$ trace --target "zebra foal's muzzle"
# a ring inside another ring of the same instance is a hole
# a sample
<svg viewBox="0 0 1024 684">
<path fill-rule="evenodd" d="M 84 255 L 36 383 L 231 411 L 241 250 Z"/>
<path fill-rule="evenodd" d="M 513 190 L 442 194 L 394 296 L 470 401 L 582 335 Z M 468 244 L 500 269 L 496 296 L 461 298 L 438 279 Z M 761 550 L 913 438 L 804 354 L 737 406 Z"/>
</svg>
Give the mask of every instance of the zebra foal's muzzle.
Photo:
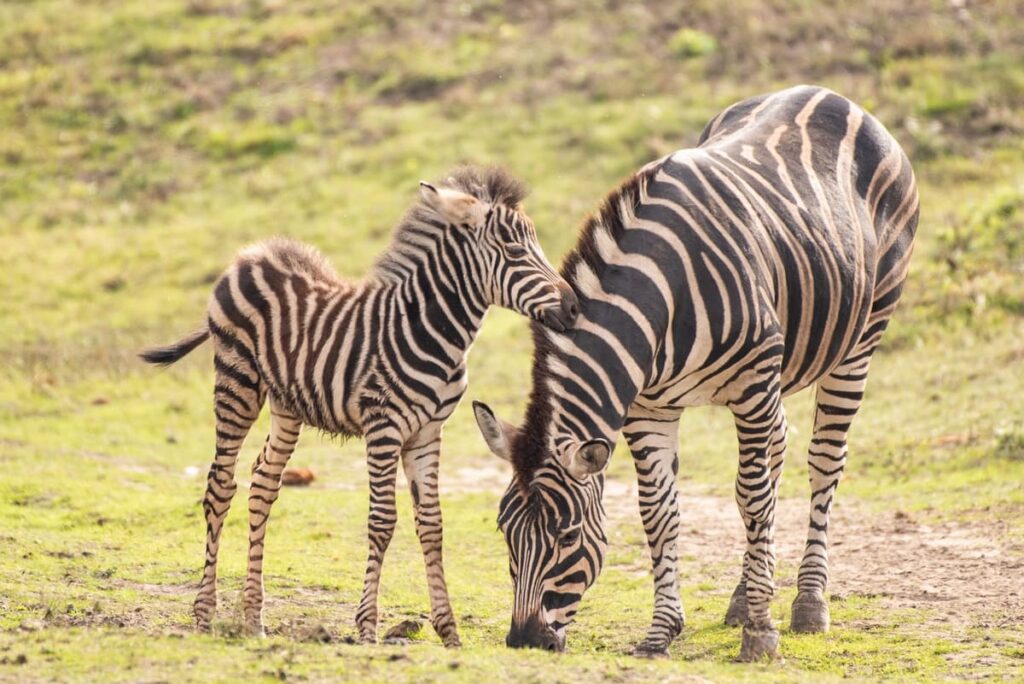
<svg viewBox="0 0 1024 684">
<path fill-rule="evenodd" d="M 539 314 L 539 320 L 546 326 L 558 332 L 564 332 L 573 328 L 580 313 L 579 301 L 571 287 L 563 283 L 558 286 L 560 297 L 559 303 L 543 308 Z"/>
<path fill-rule="evenodd" d="M 539 616 L 534 615 L 524 623 L 518 624 L 513 620 L 510 630 L 506 638 L 506 645 L 511 648 L 536 648 L 548 651 L 557 652 L 564 651 L 564 638 L 559 636 L 553 629 L 542 621 Z"/>
</svg>

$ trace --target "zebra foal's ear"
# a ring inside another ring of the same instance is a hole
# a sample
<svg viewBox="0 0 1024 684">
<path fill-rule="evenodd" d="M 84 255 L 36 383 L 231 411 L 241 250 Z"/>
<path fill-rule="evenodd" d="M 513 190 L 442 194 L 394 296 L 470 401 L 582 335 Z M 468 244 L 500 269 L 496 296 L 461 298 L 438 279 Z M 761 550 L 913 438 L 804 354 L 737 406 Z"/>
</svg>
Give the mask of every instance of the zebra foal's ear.
<svg viewBox="0 0 1024 684">
<path fill-rule="evenodd" d="M 479 227 L 483 225 L 487 214 L 487 205 L 471 195 L 444 187 L 438 188 L 425 181 L 420 181 L 420 192 L 423 202 L 450 224 L 460 225 L 467 224 L 473 227 Z"/>
<path fill-rule="evenodd" d="M 509 462 L 511 458 L 511 443 L 519 429 L 498 418 L 488 406 L 478 401 L 473 401 L 473 408 L 478 426 L 484 439 L 493 454 Z"/>
<path fill-rule="evenodd" d="M 577 448 L 570 458 L 566 467 L 574 477 L 581 480 L 601 471 L 608 463 L 611 453 L 611 446 L 607 440 L 599 438 L 586 441 Z"/>
</svg>

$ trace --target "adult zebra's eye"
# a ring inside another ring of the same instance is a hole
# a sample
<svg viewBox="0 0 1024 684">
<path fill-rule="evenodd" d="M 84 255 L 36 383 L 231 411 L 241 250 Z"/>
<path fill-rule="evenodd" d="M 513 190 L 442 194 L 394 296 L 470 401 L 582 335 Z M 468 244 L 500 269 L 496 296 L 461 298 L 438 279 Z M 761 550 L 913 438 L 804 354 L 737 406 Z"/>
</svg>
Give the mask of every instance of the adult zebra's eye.
<svg viewBox="0 0 1024 684">
<path fill-rule="evenodd" d="M 561 536 L 559 540 L 559 545 L 564 548 L 574 545 L 578 540 L 580 536 L 580 528 L 575 528 L 568 531 Z"/>
<path fill-rule="evenodd" d="M 515 244 L 509 244 L 505 246 L 505 251 L 508 256 L 513 258 L 524 257 L 527 253 L 527 249 L 521 245 Z"/>
</svg>

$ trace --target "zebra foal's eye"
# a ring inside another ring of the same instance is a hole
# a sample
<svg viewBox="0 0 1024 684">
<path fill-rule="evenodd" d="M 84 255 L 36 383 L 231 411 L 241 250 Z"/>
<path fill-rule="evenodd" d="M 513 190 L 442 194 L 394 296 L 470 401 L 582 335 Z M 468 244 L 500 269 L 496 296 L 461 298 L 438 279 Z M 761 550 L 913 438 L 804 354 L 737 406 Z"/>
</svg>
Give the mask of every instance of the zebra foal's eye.
<svg viewBox="0 0 1024 684">
<path fill-rule="evenodd" d="M 580 528 L 575 528 L 566 532 L 560 537 L 559 542 L 560 546 L 565 547 L 571 546 L 578 541 L 580 534 Z"/>
<path fill-rule="evenodd" d="M 515 258 L 521 257 L 526 255 L 527 250 L 524 246 L 516 244 L 506 244 L 505 247 L 505 251 L 508 256 Z"/>
</svg>

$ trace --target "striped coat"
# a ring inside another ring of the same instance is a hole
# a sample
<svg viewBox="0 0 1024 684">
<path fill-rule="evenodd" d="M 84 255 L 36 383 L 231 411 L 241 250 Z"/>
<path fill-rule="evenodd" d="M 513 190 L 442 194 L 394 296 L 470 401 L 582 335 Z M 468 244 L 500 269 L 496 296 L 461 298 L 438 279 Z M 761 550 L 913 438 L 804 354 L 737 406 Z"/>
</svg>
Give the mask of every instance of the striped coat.
<svg viewBox="0 0 1024 684">
<path fill-rule="evenodd" d="M 797 631 L 827 630 L 827 529 L 832 498 L 846 460 L 848 430 L 863 396 L 869 362 L 894 311 L 906 277 L 918 215 L 918 197 L 910 164 L 897 143 L 878 121 L 846 99 L 824 88 L 802 86 L 736 103 L 708 123 L 697 148 L 682 150 L 645 166 L 608 197 L 599 213 L 590 219 L 561 271 L 580 297 L 582 312 L 574 330 L 564 334 L 535 329 L 533 388 L 524 424 L 516 428 L 497 419 L 484 405 L 477 405 L 477 420 L 492 450 L 514 464 L 515 477 L 502 501 L 499 519 L 509 544 L 516 594 L 509 644 L 560 648 L 583 593 L 600 572 L 605 546 L 601 472 L 621 431 L 636 463 L 642 517 L 652 557 L 655 582 L 654 618 L 638 653 L 663 653 L 684 625 L 675 564 L 680 521 L 676 482 L 679 414 L 688 406 L 719 405 L 732 411 L 740 446 L 736 497 L 747 534 L 743 570 L 727 620 L 743 626 L 742 659 L 775 654 L 779 635 L 768 614 L 774 591 L 774 510 L 788 432 L 782 397 L 817 384 L 817 406 L 809 459 L 812 499 L 808 538 L 791 625 Z"/>
<path fill-rule="evenodd" d="M 216 453 L 209 474 L 204 506 L 207 526 L 206 562 L 193 612 L 200 629 L 208 629 L 216 607 L 216 571 L 221 529 L 236 488 L 235 467 L 242 442 L 269 397 L 272 429 L 254 466 L 249 498 L 249 564 L 243 594 L 245 625 L 253 633 L 263 633 L 263 559 L 266 524 L 302 425 L 345 436 L 362 436 L 366 439 L 370 488 L 369 553 L 364 592 L 355 620 L 363 642 L 376 641 L 377 599 L 382 561 L 396 525 L 395 480 L 400 461 L 409 480 L 415 511 L 415 520 L 426 563 L 434 627 L 447 646 L 460 644 L 445 584 L 442 561 L 442 525 L 437 484 L 441 429 L 466 390 L 466 356 L 490 304 L 509 307 L 558 331 L 572 326 L 578 309 L 574 293 L 546 262 L 531 221 L 522 211 L 523 186 L 501 170 L 461 168 L 440 187 L 422 183 L 421 201 L 398 226 L 392 244 L 366 280 L 352 283 L 341 280 L 313 247 L 279 238 L 244 249 L 213 288 L 205 327 L 174 345 L 145 352 L 142 357 L 150 363 L 172 363 L 212 336 L 214 346 Z"/>
</svg>

